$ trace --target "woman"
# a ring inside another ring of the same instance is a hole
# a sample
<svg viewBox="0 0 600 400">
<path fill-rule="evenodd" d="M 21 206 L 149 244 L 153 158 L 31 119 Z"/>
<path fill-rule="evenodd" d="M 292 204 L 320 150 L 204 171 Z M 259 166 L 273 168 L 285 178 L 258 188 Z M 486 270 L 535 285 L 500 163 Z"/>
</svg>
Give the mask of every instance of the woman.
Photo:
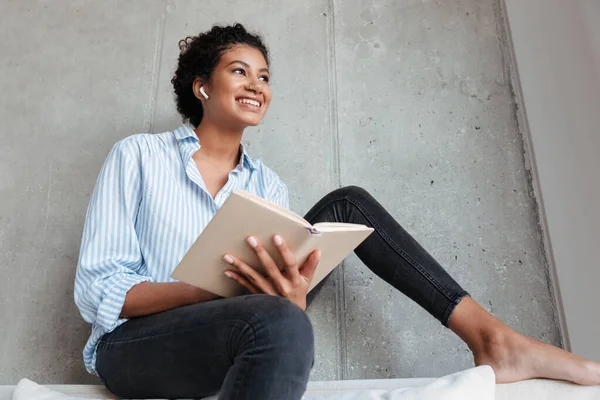
<svg viewBox="0 0 600 400">
<path fill-rule="evenodd" d="M 169 133 L 132 135 L 114 144 L 101 171 L 87 211 L 75 284 L 75 300 L 84 319 L 94 325 L 84 352 L 86 368 L 97 375 L 112 392 L 125 398 L 179 398 L 202 397 L 220 391 L 220 399 L 301 399 L 313 364 L 313 330 L 304 310 L 311 303 L 306 294 L 320 255 L 317 249 L 303 265 L 298 265 L 281 237 L 272 238 L 286 264 L 281 272 L 256 238 L 246 238 L 261 260 L 269 276 L 260 275 L 230 254 L 223 258 L 233 266 L 225 274 L 247 288 L 253 294 L 225 299 L 170 278 L 171 272 L 232 190 L 244 189 L 288 208 L 288 187 L 258 159 L 250 158 L 240 141 L 245 127 L 259 125 L 271 102 L 268 52 L 260 37 L 247 32 L 241 24 L 226 27 L 213 27 L 210 31 L 180 42 L 181 52 L 173 83 L 178 111 L 188 123 Z M 336 221 L 363 224 L 374 227 L 376 231 L 356 249 L 357 256 L 376 274 L 411 298 L 465 341 L 474 354 L 475 365 L 492 365 L 498 382 L 510 382 L 537 377 L 568 380 L 581 384 L 600 384 L 600 365 L 524 336 L 507 327 L 480 307 L 371 195 L 358 187 L 347 187 L 328 193 L 305 216 L 309 222 Z"/>
</svg>

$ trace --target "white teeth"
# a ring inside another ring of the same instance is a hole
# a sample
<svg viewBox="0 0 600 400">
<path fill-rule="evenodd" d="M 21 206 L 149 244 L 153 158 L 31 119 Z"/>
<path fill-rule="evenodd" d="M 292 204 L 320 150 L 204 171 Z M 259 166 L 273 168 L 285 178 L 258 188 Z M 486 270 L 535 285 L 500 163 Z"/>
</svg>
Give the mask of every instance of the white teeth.
<svg viewBox="0 0 600 400">
<path fill-rule="evenodd" d="M 260 103 L 257 101 L 250 99 L 243 98 L 241 99 L 236 100 L 241 103 L 244 103 L 256 106 L 256 107 L 260 107 Z"/>
</svg>

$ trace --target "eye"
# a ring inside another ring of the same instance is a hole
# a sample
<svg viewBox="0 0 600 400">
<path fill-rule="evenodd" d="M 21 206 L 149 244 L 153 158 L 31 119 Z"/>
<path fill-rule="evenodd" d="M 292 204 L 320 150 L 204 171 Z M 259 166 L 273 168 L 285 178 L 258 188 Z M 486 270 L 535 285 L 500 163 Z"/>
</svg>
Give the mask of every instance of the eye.
<svg viewBox="0 0 600 400">
<path fill-rule="evenodd" d="M 234 73 L 238 73 L 238 71 L 241 72 L 242 75 L 246 75 L 246 73 L 244 69 L 242 68 L 237 68 L 233 70 Z"/>
<path fill-rule="evenodd" d="M 259 78 L 261 79 L 265 82 L 268 83 L 270 80 L 269 76 L 265 75 L 263 75 Z"/>
</svg>

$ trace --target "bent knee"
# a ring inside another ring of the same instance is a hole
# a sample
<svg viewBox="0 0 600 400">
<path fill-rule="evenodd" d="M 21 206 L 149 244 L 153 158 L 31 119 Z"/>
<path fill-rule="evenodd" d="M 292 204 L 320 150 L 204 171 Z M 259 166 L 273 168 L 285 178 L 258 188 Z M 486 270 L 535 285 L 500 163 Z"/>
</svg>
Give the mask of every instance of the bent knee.
<svg viewBox="0 0 600 400">
<path fill-rule="evenodd" d="M 347 196 L 355 198 L 363 198 L 367 197 L 368 198 L 372 197 L 370 193 L 365 189 L 359 186 L 351 185 L 349 186 L 342 187 L 333 191 L 336 195 Z"/>
<path fill-rule="evenodd" d="M 251 301 L 255 301 L 261 313 L 255 314 L 252 322 L 258 339 L 267 341 L 273 345 L 279 344 L 283 346 L 298 346 L 306 350 L 312 350 L 314 347 L 314 334 L 311 322 L 307 315 L 302 309 L 292 302 L 282 297 L 269 295 L 253 295 Z"/>
</svg>

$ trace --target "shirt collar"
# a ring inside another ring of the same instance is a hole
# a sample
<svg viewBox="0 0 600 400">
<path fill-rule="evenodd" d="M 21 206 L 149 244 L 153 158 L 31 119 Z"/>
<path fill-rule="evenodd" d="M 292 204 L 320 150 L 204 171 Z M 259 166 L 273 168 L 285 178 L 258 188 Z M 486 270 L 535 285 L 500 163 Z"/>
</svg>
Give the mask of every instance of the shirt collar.
<svg viewBox="0 0 600 400">
<path fill-rule="evenodd" d="M 183 124 L 174 130 L 174 132 L 175 138 L 179 141 L 192 137 L 198 140 L 197 136 L 192 128 L 187 124 Z"/>
<path fill-rule="evenodd" d="M 195 132 L 192 127 L 187 124 L 183 124 L 174 130 L 174 134 L 177 141 L 181 142 L 187 139 L 191 138 L 199 144 L 199 140 Z M 243 143 L 240 143 L 241 148 L 242 152 L 242 156 L 239 163 L 243 163 L 242 167 L 247 167 L 253 170 L 257 169 L 256 161 L 251 158 L 247 152 L 246 148 Z"/>
</svg>

